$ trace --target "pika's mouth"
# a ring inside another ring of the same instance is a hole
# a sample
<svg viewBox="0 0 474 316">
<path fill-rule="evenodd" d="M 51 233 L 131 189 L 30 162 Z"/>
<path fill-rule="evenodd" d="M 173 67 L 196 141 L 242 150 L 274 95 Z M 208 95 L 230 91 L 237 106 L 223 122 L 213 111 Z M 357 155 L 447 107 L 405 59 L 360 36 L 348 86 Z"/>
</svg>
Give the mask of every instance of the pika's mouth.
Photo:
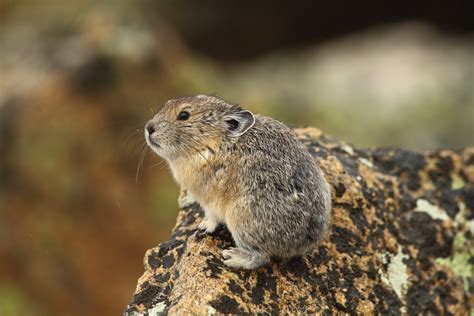
<svg viewBox="0 0 474 316">
<path fill-rule="evenodd" d="M 160 144 L 153 140 L 153 139 L 149 133 L 146 137 L 147 143 L 148 141 L 149 146 L 153 147 L 160 148 Z"/>
<path fill-rule="evenodd" d="M 150 147 L 153 148 L 160 148 L 160 147 L 159 143 L 155 140 L 153 139 L 152 135 L 149 131 L 145 129 L 145 140 Z"/>
</svg>

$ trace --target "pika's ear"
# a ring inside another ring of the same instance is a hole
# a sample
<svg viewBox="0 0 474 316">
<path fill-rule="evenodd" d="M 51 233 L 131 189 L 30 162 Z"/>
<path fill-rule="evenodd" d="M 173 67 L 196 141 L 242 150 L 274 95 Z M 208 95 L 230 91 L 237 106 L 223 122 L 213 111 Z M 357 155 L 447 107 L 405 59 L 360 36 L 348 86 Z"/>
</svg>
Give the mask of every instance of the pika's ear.
<svg viewBox="0 0 474 316">
<path fill-rule="evenodd" d="M 224 116 L 224 123 L 225 127 L 231 136 L 236 137 L 243 135 L 246 132 L 255 124 L 255 117 L 250 111 L 244 110 L 236 113 L 229 114 Z"/>
</svg>

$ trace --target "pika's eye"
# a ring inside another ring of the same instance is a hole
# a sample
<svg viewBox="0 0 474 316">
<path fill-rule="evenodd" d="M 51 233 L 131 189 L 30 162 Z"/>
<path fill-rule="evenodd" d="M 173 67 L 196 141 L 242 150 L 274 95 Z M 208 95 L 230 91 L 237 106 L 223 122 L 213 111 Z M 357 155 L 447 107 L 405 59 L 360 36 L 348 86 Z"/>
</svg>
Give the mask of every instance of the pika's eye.
<svg viewBox="0 0 474 316">
<path fill-rule="evenodd" d="M 189 112 L 185 111 L 181 111 L 178 115 L 177 120 L 181 120 L 182 121 L 187 120 L 190 116 Z"/>
</svg>

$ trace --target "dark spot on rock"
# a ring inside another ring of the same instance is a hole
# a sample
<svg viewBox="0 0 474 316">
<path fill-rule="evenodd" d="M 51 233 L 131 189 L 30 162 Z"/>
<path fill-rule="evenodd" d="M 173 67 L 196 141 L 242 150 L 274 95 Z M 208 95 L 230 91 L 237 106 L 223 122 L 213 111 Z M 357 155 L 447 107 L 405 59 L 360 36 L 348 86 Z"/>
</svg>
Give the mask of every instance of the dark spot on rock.
<svg viewBox="0 0 474 316">
<path fill-rule="evenodd" d="M 373 262 L 374 261 L 369 261 L 368 264 L 368 269 L 367 274 L 370 279 L 375 280 L 377 279 L 377 271 Z"/>
<path fill-rule="evenodd" d="M 472 185 L 468 186 L 467 186 L 463 189 L 462 194 L 463 199 L 466 206 L 470 211 L 468 217 L 469 221 L 470 220 L 474 219 L 474 186 L 470 186 Z"/>
<path fill-rule="evenodd" d="M 187 211 L 187 215 L 185 217 L 183 222 L 183 226 L 188 226 L 194 224 L 196 221 L 197 216 L 195 215 L 199 212 L 195 210 L 194 211 L 194 205 L 192 208 Z"/>
<path fill-rule="evenodd" d="M 472 279 L 469 279 L 469 292 L 470 294 L 474 294 L 474 278 L 470 278 Z"/>
<path fill-rule="evenodd" d="M 326 135 L 325 134 L 321 134 L 319 137 L 319 140 L 326 144 L 330 143 L 334 143 L 334 140 L 332 139 Z M 325 147 L 325 146 L 321 144 L 322 145 L 318 145 L 321 146 Z M 314 139 L 312 138 L 311 138 L 312 140 Z"/>
<path fill-rule="evenodd" d="M 333 264 L 331 264 L 327 273 L 327 282 L 330 289 L 338 289 L 339 287 L 340 275 L 337 265 Z"/>
<path fill-rule="evenodd" d="M 443 281 L 447 279 L 447 276 L 445 272 L 443 271 L 438 271 L 436 274 L 436 279 L 439 281 Z"/>
<path fill-rule="evenodd" d="M 175 260 L 173 255 L 171 254 L 170 254 L 163 257 L 162 262 L 162 267 L 166 269 L 170 268 L 174 264 Z"/>
<path fill-rule="evenodd" d="M 202 242 L 202 240 L 203 240 L 209 236 L 205 231 L 197 229 L 195 232 L 195 235 L 194 235 L 196 242 Z"/>
<path fill-rule="evenodd" d="M 390 174 L 399 176 L 401 185 L 405 186 L 410 190 L 418 190 L 421 186 L 418 172 L 426 166 L 426 158 L 421 154 L 400 149 L 394 150 L 381 149 L 374 152 L 374 161 L 386 172 Z"/>
<path fill-rule="evenodd" d="M 440 171 L 446 175 L 449 175 L 450 173 L 453 169 L 454 165 L 451 157 L 449 156 L 443 156 L 437 155 L 438 157 L 436 164 L 436 166 Z"/>
<path fill-rule="evenodd" d="M 195 233 L 195 230 L 179 228 L 177 228 L 173 233 L 171 237 L 172 238 L 178 240 L 183 239 L 179 242 L 184 245 L 184 238 L 179 238 L 182 237 L 189 237 Z"/>
<path fill-rule="evenodd" d="M 344 167 L 345 171 L 352 177 L 355 179 L 358 175 L 359 177 L 358 166 L 357 160 L 345 155 L 338 155 L 338 158 Z"/>
<path fill-rule="evenodd" d="M 436 307 L 435 302 L 434 304 L 435 299 L 432 293 L 430 293 L 429 286 L 421 282 L 414 282 L 409 288 L 407 292 L 407 299 L 406 297 L 408 313 L 411 315 L 430 314 L 440 315 L 440 311 Z"/>
<path fill-rule="evenodd" d="M 442 173 L 437 170 L 430 170 L 428 173 L 429 176 L 434 185 L 439 188 L 449 188 L 451 182 L 450 178 L 446 178 L 446 176 Z"/>
<path fill-rule="evenodd" d="M 354 294 L 351 290 L 355 281 L 355 277 L 353 272 L 349 264 L 345 263 L 340 267 L 341 274 L 343 275 L 342 282 L 342 288 L 347 289 L 344 293 L 345 296 L 346 294 L 346 300 L 348 301 L 353 298 L 350 296 Z"/>
<path fill-rule="evenodd" d="M 264 299 L 264 289 L 261 284 L 258 284 L 258 280 L 259 281 L 257 278 L 257 285 L 254 287 L 252 289 L 251 295 L 250 295 L 253 302 L 254 303 L 259 305 L 263 303 Z"/>
<path fill-rule="evenodd" d="M 230 232 L 225 225 L 219 225 L 216 230 L 213 234 L 219 241 L 219 247 L 223 248 L 226 247 L 233 247 L 235 246 L 235 242 L 234 242 Z"/>
<path fill-rule="evenodd" d="M 253 302 L 257 304 L 262 304 L 264 301 L 264 295 L 265 291 L 269 291 L 269 293 L 276 293 L 277 289 L 277 284 L 274 276 L 271 275 L 271 271 L 261 272 L 257 273 L 257 278 L 256 285 L 252 288 L 251 297 Z M 273 297 L 274 301 L 277 297 Z"/>
<path fill-rule="evenodd" d="M 465 160 L 464 164 L 468 166 L 470 166 L 474 165 L 474 154 L 470 154 L 472 155 L 469 155 L 467 159 Z"/>
<path fill-rule="evenodd" d="M 154 276 L 155 281 L 159 282 L 160 283 L 166 283 L 170 278 L 170 272 L 168 272 L 164 274 L 158 274 Z"/>
<path fill-rule="evenodd" d="M 445 210 L 450 217 L 454 219 L 459 211 L 459 207 L 457 202 L 455 198 L 455 195 L 453 191 L 449 189 L 441 189 L 439 195 L 440 193 L 439 201 L 440 207 Z"/>
<path fill-rule="evenodd" d="M 436 287 L 433 292 L 440 298 L 440 303 L 441 301 L 444 308 L 445 308 L 449 305 L 453 305 L 458 303 L 457 299 L 451 295 L 452 291 L 451 287 L 449 285 L 445 284 Z"/>
<path fill-rule="evenodd" d="M 278 304 L 278 302 L 272 302 L 271 304 L 270 302 L 271 313 L 269 313 L 273 316 L 277 316 L 280 315 L 280 308 Z"/>
<path fill-rule="evenodd" d="M 430 267 L 432 258 L 442 257 L 446 257 L 450 255 L 452 250 L 452 236 L 447 235 L 443 228 L 441 227 L 440 220 L 433 220 L 431 216 L 424 212 L 412 212 L 401 218 L 400 223 L 401 232 L 407 241 L 417 247 L 419 251 L 418 258 L 425 267 Z M 439 243 L 437 239 L 438 231 L 443 237 L 443 242 Z"/>
<path fill-rule="evenodd" d="M 377 283 L 374 287 L 374 292 L 379 302 L 384 302 L 387 306 L 387 310 L 383 309 L 383 314 L 397 315 L 401 315 L 400 309 L 402 305 L 402 304 L 396 293 L 392 290 L 389 290 L 378 284 Z"/>
<path fill-rule="evenodd" d="M 338 251 L 344 253 L 352 254 L 362 249 L 363 243 L 362 239 L 351 231 L 345 228 L 339 226 L 333 225 L 332 232 L 330 237 L 331 241 L 335 244 Z"/>
<path fill-rule="evenodd" d="M 173 238 L 169 240 L 160 244 L 158 253 L 158 257 L 162 258 L 163 257 L 167 254 L 173 249 L 179 246 L 184 242 Z"/>
<path fill-rule="evenodd" d="M 319 246 L 318 253 L 317 251 L 316 255 L 312 261 L 313 262 L 314 262 L 316 266 L 318 266 L 327 264 L 330 260 L 331 259 L 328 252 L 327 248 L 323 246 Z"/>
<path fill-rule="evenodd" d="M 399 204 L 398 212 L 402 214 L 404 213 L 411 212 L 416 206 L 416 199 L 405 190 L 402 188 L 400 193 Z"/>
<path fill-rule="evenodd" d="M 145 282 L 142 286 L 142 290 L 138 293 L 134 295 L 133 301 L 132 305 L 138 305 L 142 304 L 146 307 L 150 307 L 154 304 L 157 303 L 157 297 L 160 297 L 160 294 L 162 294 L 162 288 L 159 286 L 152 285 L 148 282 Z"/>
<path fill-rule="evenodd" d="M 244 291 L 241 286 L 237 284 L 234 280 L 230 280 L 228 284 L 228 287 L 231 293 L 235 294 L 239 296 L 241 296 L 242 295 Z"/>
<path fill-rule="evenodd" d="M 357 200 L 357 207 L 348 208 L 349 214 L 353 222 L 356 226 L 361 234 L 364 235 L 368 226 L 368 221 L 364 213 L 363 214 L 363 209 L 362 204 L 363 206 L 363 201 L 361 200 Z"/>
<path fill-rule="evenodd" d="M 305 311 L 306 309 L 307 302 L 308 296 L 303 296 L 298 298 L 298 302 L 299 310 L 301 311 Z"/>
<path fill-rule="evenodd" d="M 219 278 L 222 272 L 222 267 L 223 263 L 221 259 L 218 258 L 213 254 L 209 252 L 202 252 L 199 254 L 206 258 L 206 266 L 203 271 L 209 271 L 210 273 L 210 277 L 215 278 Z"/>
<path fill-rule="evenodd" d="M 175 249 L 176 252 L 179 257 L 181 257 L 183 255 L 185 248 L 185 246 L 181 246 L 183 247 L 179 247 Z"/>
<path fill-rule="evenodd" d="M 420 178 L 418 175 L 419 174 L 408 174 L 406 182 L 406 187 L 410 190 L 415 191 L 419 189 L 421 187 Z"/>
<path fill-rule="evenodd" d="M 318 160 L 327 158 L 329 154 L 327 150 L 323 147 L 318 147 L 320 146 L 319 143 L 315 142 L 310 142 L 307 144 L 307 148 L 312 157 L 317 158 Z"/>
<path fill-rule="evenodd" d="M 361 293 L 351 284 L 346 287 L 345 286 L 346 290 L 344 293 L 348 310 L 351 311 L 351 314 L 355 314 L 355 312 L 357 309 L 357 303 L 362 300 L 364 300 L 364 295 Z"/>
<path fill-rule="evenodd" d="M 373 303 L 374 303 L 375 306 L 377 302 L 377 301 L 376 297 L 373 292 L 371 292 L 368 295 L 368 299 Z"/>
<path fill-rule="evenodd" d="M 225 314 L 241 314 L 242 312 L 239 308 L 239 304 L 233 299 L 226 295 L 223 295 L 218 299 L 210 302 L 210 305 L 215 308 L 218 312 Z"/>
<path fill-rule="evenodd" d="M 290 259 L 285 262 L 282 263 L 281 268 L 282 272 L 289 273 L 290 273 L 298 277 L 303 277 L 308 275 L 308 268 L 304 262 L 301 256 L 297 256 Z"/>
<path fill-rule="evenodd" d="M 420 170 L 424 168 L 426 164 L 426 158 L 421 154 L 409 151 L 403 150 L 396 150 L 395 156 L 394 154 L 393 160 L 396 166 L 397 172 L 400 173 L 405 170 L 411 173 L 415 173 Z"/>
<path fill-rule="evenodd" d="M 345 185 L 341 182 L 339 182 L 335 189 L 336 191 L 336 196 L 338 197 L 342 197 L 344 194 L 346 190 L 346 189 Z"/>
<path fill-rule="evenodd" d="M 363 275 L 362 271 L 358 265 L 354 263 L 350 265 L 352 266 L 351 267 L 354 277 L 357 278 L 361 277 Z"/>
<path fill-rule="evenodd" d="M 392 152 L 393 151 L 387 148 L 377 148 L 372 152 L 373 162 L 381 169 L 385 171 L 389 171 L 393 169 L 394 167 L 394 163 L 392 159 L 391 158 Z"/>
<path fill-rule="evenodd" d="M 148 263 L 150 267 L 154 270 L 155 270 L 161 265 L 161 261 L 157 255 L 156 252 L 152 252 L 148 257 Z"/>
</svg>

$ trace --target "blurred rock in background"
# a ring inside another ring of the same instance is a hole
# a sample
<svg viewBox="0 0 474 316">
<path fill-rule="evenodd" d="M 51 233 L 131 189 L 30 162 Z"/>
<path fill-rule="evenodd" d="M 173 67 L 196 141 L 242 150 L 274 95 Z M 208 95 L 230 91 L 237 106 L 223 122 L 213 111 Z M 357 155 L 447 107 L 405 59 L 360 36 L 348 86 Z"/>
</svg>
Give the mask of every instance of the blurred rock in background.
<svg viewBox="0 0 474 316">
<path fill-rule="evenodd" d="M 474 23 L 463 4 L 436 6 L 424 1 L 415 4 L 366 2 L 345 6 L 341 3 L 309 2 L 287 5 L 284 1 L 266 2 L 157 1 L 90 1 L 73 2 L 24 0 L 18 1 L 0 1 L 0 315 L 81 315 L 94 309 L 100 316 L 120 313 L 128 301 L 137 278 L 143 271 L 141 259 L 144 251 L 167 237 L 175 220 L 178 189 L 161 160 L 148 153 L 142 166 L 138 162 L 144 152 L 142 127 L 167 99 L 180 95 L 214 93 L 261 113 L 271 115 L 294 126 L 314 125 L 331 134 L 360 146 L 393 145 L 418 149 L 472 145 L 474 106 Z"/>
</svg>

